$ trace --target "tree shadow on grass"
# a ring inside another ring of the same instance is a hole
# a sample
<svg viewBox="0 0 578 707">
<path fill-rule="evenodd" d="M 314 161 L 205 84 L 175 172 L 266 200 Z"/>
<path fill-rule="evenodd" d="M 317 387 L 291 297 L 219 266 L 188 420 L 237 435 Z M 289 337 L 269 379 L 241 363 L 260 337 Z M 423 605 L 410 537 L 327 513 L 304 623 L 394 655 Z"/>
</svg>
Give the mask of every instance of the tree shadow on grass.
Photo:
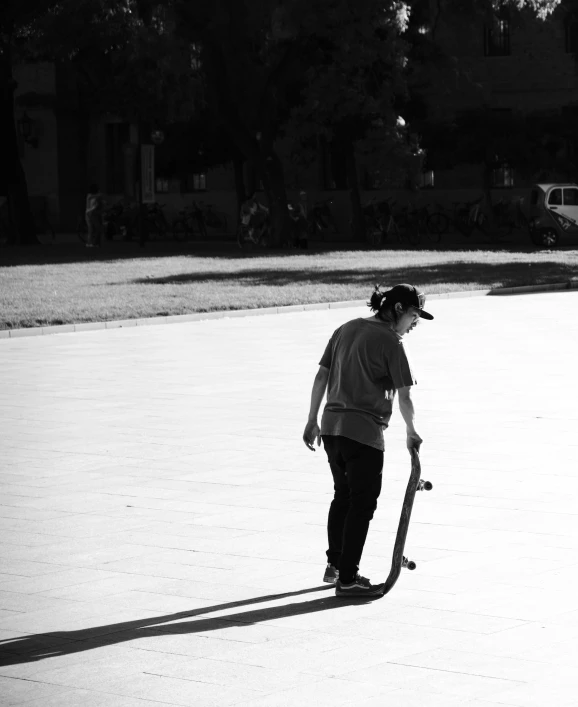
<svg viewBox="0 0 578 707">
<path fill-rule="evenodd" d="M 354 604 L 365 603 L 370 599 L 358 598 L 347 599 L 337 598 L 333 595 L 302 602 L 297 602 L 232 614 L 219 618 L 197 618 L 209 614 L 234 608 L 248 606 L 333 589 L 329 584 L 297 591 L 269 595 L 197 609 L 142 619 L 72 631 L 56 631 L 18 637 L 0 641 L 0 666 L 16 665 L 86 651 L 100 647 L 117 645 L 127 641 L 154 636 L 204 633 L 229 628 L 238 628 L 241 632 L 243 627 L 277 619 L 336 609 Z"/>
<path fill-rule="evenodd" d="M 382 266 L 373 270 L 348 268 L 290 268 L 247 268 L 234 272 L 210 271 L 181 273 L 158 277 L 149 277 L 109 284 L 114 285 L 136 284 L 151 285 L 187 285 L 201 283 L 212 283 L 217 284 L 234 283 L 243 287 L 282 287 L 292 285 L 346 285 L 367 287 L 377 283 L 392 285 L 399 282 L 408 282 L 424 288 L 451 283 L 475 285 L 480 288 L 498 286 L 531 285 L 565 281 L 569 279 L 575 271 L 575 266 L 554 261 L 546 261 L 529 264 L 517 262 L 507 263 L 470 263 L 457 260 L 438 264 L 408 267 Z"/>
<path fill-rule="evenodd" d="M 368 249 L 364 244 L 347 243 L 317 246 L 308 251 L 299 251 L 291 249 L 262 249 L 250 251 L 241 251 L 235 243 L 203 243 L 191 245 L 169 242 L 147 244 L 144 249 L 133 243 L 115 243 L 99 249 L 88 250 L 80 244 L 62 244 L 33 248 L 20 246 L 0 250 L 1 256 L 0 264 L 4 267 L 31 265 L 66 264 L 91 262 L 110 263 L 136 259 L 153 260 L 171 258 L 216 259 L 226 261 L 245 261 L 250 262 L 255 259 L 274 259 L 296 257 L 303 259 L 333 252 L 349 252 L 364 251 Z"/>
<path fill-rule="evenodd" d="M 183 244 L 171 241 L 147 243 L 143 249 L 136 243 L 114 243 L 105 245 L 102 249 L 87 249 L 80 243 L 62 243 L 49 246 L 29 247 L 19 246 L 1 249 L 1 265 L 5 267 L 29 265 L 58 264 L 96 262 L 114 262 L 137 259 L 148 259 L 152 260 L 171 257 L 188 257 L 198 259 L 217 259 L 227 261 L 243 261 L 250 262 L 255 259 L 298 258 L 305 261 L 313 256 L 372 251 L 371 247 L 364 243 L 346 242 L 314 242 L 308 251 L 288 249 L 241 251 L 234 242 L 214 242 Z M 425 243 L 410 252 L 478 251 L 535 252 L 535 248 L 523 241 L 519 240 L 498 245 L 481 242 L 450 242 L 432 245 Z M 383 254 L 394 253 L 407 249 L 394 247 L 378 251 Z"/>
</svg>

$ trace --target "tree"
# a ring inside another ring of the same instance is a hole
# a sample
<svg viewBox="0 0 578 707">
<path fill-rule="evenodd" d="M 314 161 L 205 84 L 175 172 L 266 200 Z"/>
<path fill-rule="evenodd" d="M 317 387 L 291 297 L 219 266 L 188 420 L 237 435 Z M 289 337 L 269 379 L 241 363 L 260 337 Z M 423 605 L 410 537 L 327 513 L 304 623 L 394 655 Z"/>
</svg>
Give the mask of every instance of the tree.
<svg viewBox="0 0 578 707">
<path fill-rule="evenodd" d="M 386 3 L 361 0 L 356 3 L 332 3 L 331 12 L 324 12 L 323 26 L 316 30 L 317 48 L 306 74 L 306 85 L 301 91 L 302 101 L 293 108 L 291 122 L 285 129 L 295 135 L 301 160 L 315 154 L 319 137 L 339 148 L 347 164 L 347 181 L 351 197 L 354 232 L 358 240 L 363 240 L 364 224 L 360 199 L 356 158 L 360 155 L 373 169 L 374 173 L 393 174 L 414 186 L 423 163 L 424 151 L 419 142 L 420 122 L 425 118 L 423 93 L 427 93 L 434 80 L 439 86 L 448 80 L 448 73 L 461 73 L 456 61 L 445 54 L 435 40 L 435 27 L 442 16 L 449 22 L 470 20 L 473 13 L 484 17 L 507 3 L 489 0 L 441 0 L 433 6 L 425 0 L 415 0 L 405 3 Z M 471 150 L 484 146 L 484 159 L 488 165 L 485 175 L 490 174 L 505 145 L 493 146 L 484 114 L 473 128 L 470 143 Z M 559 4 L 559 0 L 516 0 L 509 3 L 518 9 L 525 8 L 543 18 Z M 434 93 L 442 105 L 448 93 L 447 88 Z M 468 139 L 461 126 L 462 143 Z M 447 103 L 442 107 L 447 114 Z"/>
<path fill-rule="evenodd" d="M 418 38 L 414 29 L 427 0 L 315 0 L 216 0 L 211 4 L 188 0 L 20 0 L 5 0 L 0 16 L 2 35 L 2 92 L 3 138 L 13 151 L 9 159 L 11 174 L 17 177 L 19 161 L 13 156 L 16 142 L 13 120 L 13 85 L 11 68 L 16 59 L 40 57 L 66 62 L 75 67 L 84 82 L 84 110 L 114 110 L 130 119 L 174 122 L 190 119 L 203 105 L 215 116 L 238 153 L 257 167 L 269 201 L 276 244 L 282 242 L 289 227 L 283 166 L 277 141 L 301 118 L 303 131 L 315 129 L 341 142 L 347 154 L 354 210 L 361 224 L 355 161 L 356 151 L 382 140 L 391 152 L 403 155 L 403 135 L 396 124 L 398 98 L 413 73 L 423 81 L 428 72 L 427 61 L 419 62 L 412 53 Z M 559 0 L 440 0 L 432 5 L 437 13 L 451 18 L 467 11 L 487 12 L 496 5 L 508 4 L 543 15 L 559 4 Z M 23 179 L 18 176 L 21 195 Z"/>
<path fill-rule="evenodd" d="M 18 153 L 18 144 L 14 120 L 14 90 L 13 67 L 20 62 L 49 61 L 65 66 L 76 74 L 78 92 L 77 100 L 59 107 L 75 111 L 79 121 L 87 123 L 90 115 L 111 112 L 133 121 L 161 122 L 178 119 L 182 114 L 191 115 L 192 109 L 188 104 L 194 94 L 190 89 L 188 70 L 189 50 L 179 44 L 172 27 L 159 15 L 147 22 L 137 14 L 141 0 L 62 0 L 53 2 L 45 0 L 7 0 L 0 11 L 0 146 L 6 158 L 3 163 L 3 186 L 15 207 L 16 224 L 21 243 L 35 243 L 34 223 L 30 211 L 25 177 Z"/>
<path fill-rule="evenodd" d="M 20 242 L 24 244 L 36 244 L 34 223 L 30 208 L 26 181 L 18 150 L 18 142 L 14 118 L 14 94 L 16 87 L 13 71 L 15 65 L 26 61 L 75 59 L 83 52 L 94 58 L 104 56 L 112 43 L 118 41 L 111 29 L 111 15 L 107 11 L 107 0 L 79 0 L 73 13 L 70 0 L 61 3 L 42 0 L 5 0 L 0 11 L 0 151 L 3 155 L 2 186 L 14 208 L 14 218 Z M 111 41 L 102 43 L 102 38 L 111 35 Z M 35 101 L 38 97 L 25 97 Z"/>
<path fill-rule="evenodd" d="M 34 223 L 30 209 L 27 184 L 18 149 L 18 139 L 14 115 L 14 96 L 17 86 L 13 69 L 20 56 L 22 45 L 26 43 L 22 35 L 29 23 L 39 14 L 46 11 L 53 4 L 39 0 L 4 0 L 0 8 L 0 153 L 2 157 L 2 168 L 0 174 L 0 192 L 8 197 L 20 239 L 23 244 L 36 244 Z"/>
<path fill-rule="evenodd" d="M 299 80 L 307 60 L 307 34 L 291 25 L 297 7 L 301 7 L 308 14 L 307 4 L 301 0 L 291 0 L 284 4 L 269 0 L 217 0 L 212 5 L 176 0 L 173 5 L 178 33 L 194 50 L 197 73 L 202 80 L 202 97 L 239 151 L 256 169 L 263 183 L 271 213 L 274 245 L 285 241 L 289 228 L 283 165 L 276 144 L 284 118 L 293 97 L 294 86 Z"/>
<path fill-rule="evenodd" d="M 164 170 L 171 174 L 177 175 L 182 183 L 193 173 L 204 173 L 213 167 L 233 163 L 238 214 L 242 203 L 247 199 L 247 189 L 243 175 L 244 157 L 230 140 L 219 124 L 215 123 L 213 115 L 208 110 L 195 112 L 188 120 L 165 124 L 165 140 L 157 152 L 156 161 L 157 172 L 161 177 Z"/>
<path fill-rule="evenodd" d="M 399 163 L 410 157 L 411 151 L 397 115 L 396 102 L 405 89 L 404 68 L 407 46 L 402 37 L 408 23 L 408 9 L 401 3 L 372 0 L 360 0 L 355 4 L 349 3 L 333 4 L 333 13 L 326 13 L 323 24 L 316 33 L 318 46 L 313 56 L 314 60 L 306 71 L 300 102 L 293 109 L 287 131 L 293 135 L 301 155 L 308 145 L 316 146 L 320 138 L 337 148 L 343 155 L 351 201 L 353 229 L 356 240 L 364 241 L 365 228 L 360 195 L 357 155 L 362 154 L 375 173 L 388 162 Z"/>
<path fill-rule="evenodd" d="M 439 33 L 442 28 L 458 36 L 465 23 L 470 24 L 472 16 L 490 23 L 507 11 L 514 22 L 545 20 L 561 4 L 560 0 L 441 0 L 436 6 L 429 30 L 413 43 L 413 51 L 410 55 L 411 69 L 408 76 L 409 96 L 406 113 L 413 130 L 420 134 L 421 146 L 425 149 L 427 164 L 431 168 L 447 169 L 465 163 L 481 165 L 481 185 L 487 204 L 491 206 L 492 176 L 495 170 L 506 165 L 528 174 L 536 171 L 545 151 L 541 134 L 546 125 L 543 116 L 536 115 L 526 116 L 517 111 L 493 110 L 485 103 L 483 86 L 476 83 L 467 70 L 463 70 L 457 57 L 445 53 L 439 41 Z M 558 132 L 560 121 L 555 119 L 556 127 L 550 123 L 550 134 Z"/>
<path fill-rule="evenodd" d="M 336 141 L 345 155 L 357 232 L 362 235 L 363 223 L 357 178 L 356 152 L 367 136 L 370 143 L 378 138 L 400 144 L 401 137 L 393 107 L 395 92 L 401 88 L 403 69 L 403 43 L 399 37 L 407 21 L 408 5 L 392 0 L 381 2 L 374 0 L 318 0 L 314 3 L 304 0 L 219 0 L 211 8 L 183 0 L 175 3 L 179 32 L 198 48 L 207 105 L 213 109 L 239 149 L 256 167 L 261 176 L 272 212 L 277 243 L 288 225 L 283 167 L 277 148 L 278 138 L 295 134 L 302 146 L 321 137 Z"/>
</svg>

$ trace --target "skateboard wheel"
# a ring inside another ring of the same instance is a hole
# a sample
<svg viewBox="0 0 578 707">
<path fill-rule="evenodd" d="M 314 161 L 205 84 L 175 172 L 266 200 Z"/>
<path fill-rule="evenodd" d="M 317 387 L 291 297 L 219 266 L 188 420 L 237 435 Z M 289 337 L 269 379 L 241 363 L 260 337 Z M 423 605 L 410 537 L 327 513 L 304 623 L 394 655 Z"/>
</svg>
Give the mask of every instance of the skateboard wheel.
<svg viewBox="0 0 578 707">
<path fill-rule="evenodd" d="M 431 482 L 427 481 L 425 481 L 423 486 L 426 491 L 432 490 L 433 486 L 433 485 Z"/>
<path fill-rule="evenodd" d="M 408 559 L 405 555 L 402 559 L 402 567 L 406 568 L 410 570 L 414 570 L 416 567 L 416 563 Z"/>
</svg>

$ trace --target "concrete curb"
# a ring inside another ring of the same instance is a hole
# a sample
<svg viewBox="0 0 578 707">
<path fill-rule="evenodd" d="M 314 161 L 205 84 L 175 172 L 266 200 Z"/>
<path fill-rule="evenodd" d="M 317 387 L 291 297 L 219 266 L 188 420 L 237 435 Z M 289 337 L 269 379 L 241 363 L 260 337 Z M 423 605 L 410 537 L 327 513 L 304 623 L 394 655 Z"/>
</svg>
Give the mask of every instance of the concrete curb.
<svg viewBox="0 0 578 707">
<path fill-rule="evenodd" d="M 350 301 L 293 305 L 255 309 L 237 310 L 229 310 L 181 315 L 165 316 L 102 322 L 88 322 L 73 324 L 0 330 L 0 339 L 5 339 L 99 330 L 190 322 L 204 320 L 236 317 L 257 316 L 294 312 L 355 307 L 360 307 L 366 305 L 366 300 L 354 300 Z M 511 295 L 529 293 L 558 291 L 578 289 L 578 279 L 559 283 L 492 289 L 469 290 L 434 294 L 428 295 L 428 299 L 447 299 L 463 297 Z"/>
</svg>

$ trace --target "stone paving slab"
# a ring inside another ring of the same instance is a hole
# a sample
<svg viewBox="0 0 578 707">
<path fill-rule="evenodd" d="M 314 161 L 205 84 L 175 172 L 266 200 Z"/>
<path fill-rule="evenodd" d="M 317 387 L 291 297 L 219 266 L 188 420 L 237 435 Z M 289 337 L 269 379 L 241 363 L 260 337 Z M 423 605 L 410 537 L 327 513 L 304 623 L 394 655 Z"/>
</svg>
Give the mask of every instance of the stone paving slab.
<svg viewBox="0 0 578 707">
<path fill-rule="evenodd" d="M 418 381 L 415 396 L 424 475 L 434 483 L 434 491 L 418 495 L 406 550 L 419 567 L 403 575 L 386 599 L 370 603 L 337 600 L 323 583 L 326 513 L 332 489 L 324 451 L 308 452 L 301 440 L 312 380 L 328 337 L 344 320 L 369 314 L 365 308 L 332 308 L 250 318 L 209 319 L 156 327 L 130 327 L 0 341 L 0 700 L 3 705 L 109 707 L 176 705 L 257 707 L 358 704 L 367 707 L 575 706 L 578 626 L 578 556 L 576 359 L 578 293 L 572 291 L 510 296 L 432 299 L 435 322 L 424 322 L 406 341 Z M 397 411 L 387 434 L 384 488 L 364 553 L 362 572 L 376 580 L 385 579 L 409 467 L 401 417 Z"/>
</svg>

